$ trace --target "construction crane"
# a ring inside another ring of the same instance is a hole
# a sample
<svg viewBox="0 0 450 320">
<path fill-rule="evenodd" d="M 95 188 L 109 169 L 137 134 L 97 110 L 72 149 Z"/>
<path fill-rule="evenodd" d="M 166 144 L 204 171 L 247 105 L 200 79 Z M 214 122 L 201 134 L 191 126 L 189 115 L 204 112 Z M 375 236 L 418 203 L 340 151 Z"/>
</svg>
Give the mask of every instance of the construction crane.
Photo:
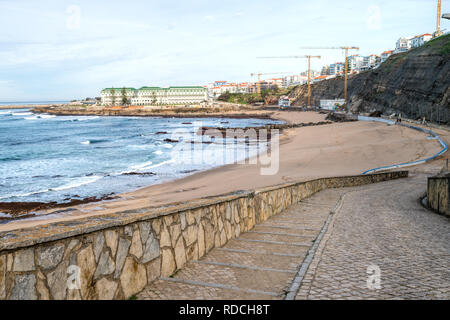
<svg viewBox="0 0 450 320">
<path fill-rule="evenodd" d="M 259 94 L 261 93 L 260 78 L 263 75 L 267 75 L 284 74 L 288 74 L 293 72 L 276 72 L 274 73 L 253 73 L 249 74 L 253 77 L 253 76 L 257 76 L 258 77 L 257 88 L 257 93 Z"/>
<path fill-rule="evenodd" d="M 347 99 L 348 79 L 348 54 L 349 50 L 357 50 L 361 49 L 358 47 L 346 46 L 343 46 L 339 47 L 301 47 L 301 49 L 334 49 L 345 50 L 345 60 L 344 81 L 344 105 L 346 108 L 347 104 Z"/>
<path fill-rule="evenodd" d="M 443 33 L 441 30 L 440 26 L 441 24 L 441 9 L 442 1 L 440 0 L 438 0 L 437 9 L 437 17 L 436 30 L 433 36 L 436 37 L 438 37 L 442 35 Z"/>
<path fill-rule="evenodd" d="M 284 58 L 291 59 L 289 58 L 300 59 L 304 58 L 308 59 L 308 106 L 312 105 L 311 104 L 311 60 L 312 58 L 316 58 L 320 59 L 322 57 L 320 56 L 305 55 L 303 56 L 283 56 L 263 57 L 257 57 L 260 58 L 273 58 L 277 59 L 279 58 L 286 59 Z"/>
</svg>

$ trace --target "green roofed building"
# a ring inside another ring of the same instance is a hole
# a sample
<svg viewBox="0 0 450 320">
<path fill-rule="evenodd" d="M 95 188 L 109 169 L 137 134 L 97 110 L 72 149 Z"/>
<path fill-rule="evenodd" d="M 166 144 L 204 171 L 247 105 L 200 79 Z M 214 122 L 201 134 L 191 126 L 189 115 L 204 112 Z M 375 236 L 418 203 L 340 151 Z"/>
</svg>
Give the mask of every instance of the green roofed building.
<svg viewBox="0 0 450 320">
<path fill-rule="evenodd" d="M 106 88 L 101 91 L 101 100 L 103 105 L 120 105 L 127 104 L 140 106 L 153 105 L 189 105 L 198 104 L 207 100 L 207 89 L 201 86 L 174 86 L 166 88 L 156 87 L 142 87 L 138 89 L 132 88 Z"/>
</svg>

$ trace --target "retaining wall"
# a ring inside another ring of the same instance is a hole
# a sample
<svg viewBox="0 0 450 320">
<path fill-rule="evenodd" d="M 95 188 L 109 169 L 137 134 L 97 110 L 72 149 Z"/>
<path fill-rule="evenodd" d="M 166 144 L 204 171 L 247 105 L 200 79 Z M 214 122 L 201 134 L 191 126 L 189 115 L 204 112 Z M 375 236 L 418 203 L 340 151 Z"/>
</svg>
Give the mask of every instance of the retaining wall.
<svg viewBox="0 0 450 320">
<path fill-rule="evenodd" d="M 181 268 L 189 261 L 202 257 L 213 248 L 222 246 L 228 241 L 280 212 L 317 192 L 327 188 L 348 187 L 407 177 L 407 170 L 369 175 L 317 179 L 311 181 L 285 184 L 273 187 L 195 200 L 185 203 L 175 203 L 169 206 L 145 208 L 57 223 L 31 228 L 0 233 L 0 299 L 126 299 L 139 292 L 148 284 L 160 276 L 168 277 Z"/>
<path fill-rule="evenodd" d="M 450 177 L 442 176 L 443 177 L 436 176 L 438 177 L 429 177 L 427 187 L 427 194 L 428 206 L 435 211 L 441 214 L 445 215 L 450 216 L 450 208 L 449 204 L 450 198 Z"/>
</svg>

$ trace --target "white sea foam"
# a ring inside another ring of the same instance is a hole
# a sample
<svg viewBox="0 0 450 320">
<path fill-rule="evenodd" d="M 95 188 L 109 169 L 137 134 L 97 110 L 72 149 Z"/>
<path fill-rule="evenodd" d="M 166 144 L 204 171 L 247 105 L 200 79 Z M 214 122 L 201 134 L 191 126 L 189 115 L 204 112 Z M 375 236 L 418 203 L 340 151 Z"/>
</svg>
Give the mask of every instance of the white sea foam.
<svg viewBox="0 0 450 320">
<path fill-rule="evenodd" d="M 23 119 L 28 120 L 37 120 L 40 118 L 37 116 L 33 116 L 31 117 L 26 117 Z"/>
<path fill-rule="evenodd" d="M 87 116 L 83 117 L 79 117 L 73 120 L 81 121 L 85 121 L 98 119 L 100 117 L 98 116 Z"/>
<path fill-rule="evenodd" d="M 84 177 L 73 180 L 73 181 L 61 186 L 54 188 L 44 189 L 42 190 L 25 193 L 19 194 L 11 194 L 4 196 L 0 197 L 0 201 L 1 199 L 14 198 L 19 198 L 26 197 L 43 193 L 54 191 L 59 191 L 71 189 L 75 188 L 95 182 L 103 177 L 101 176 L 91 176 L 89 177 Z"/>
<path fill-rule="evenodd" d="M 153 153 L 157 155 L 161 155 L 164 153 L 162 151 L 158 150 L 154 152 Z"/>
<path fill-rule="evenodd" d="M 90 141 L 89 140 L 81 142 L 81 144 L 88 145 L 90 144 Z"/>
<path fill-rule="evenodd" d="M 169 144 L 163 144 L 162 146 L 169 149 L 174 147 L 172 146 L 174 145 Z"/>
<path fill-rule="evenodd" d="M 83 177 L 75 180 L 67 184 L 63 185 L 59 187 L 49 189 L 48 191 L 58 191 L 71 189 L 75 188 L 95 182 L 102 178 L 102 176 L 91 176 L 87 177 Z"/>
<path fill-rule="evenodd" d="M 146 168 L 152 165 L 154 163 L 151 161 L 147 161 L 149 162 L 146 162 L 136 165 L 130 167 L 130 169 L 135 170 L 141 170 Z M 130 172 L 129 170 L 128 172 Z"/>
<path fill-rule="evenodd" d="M 11 194 L 4 196 L 0 197 L 0 200 L 3 199 L 11 198 L 16 197 L 25 197 L 42 193 L 48 192 L 50 190 L 46 189 L 44 190 L 34 191 L 32 192 L 20 194 Z"/>
<path fill-rule="evenodd" d="M 13 112 L 12 115 L 17 116 L 22 116 L 31 115 L 34 113 L 30 112 Z"/>
<path fill-rule="evenodd" d="M 166 160 L 168 161 L 164 161 L 160 163 L 156 164 L 152 166 L 147 167 L 147 169 L 155 168 L 158 167 L 168 164 L 175 163 L 175 160 Z"/>
</svg>

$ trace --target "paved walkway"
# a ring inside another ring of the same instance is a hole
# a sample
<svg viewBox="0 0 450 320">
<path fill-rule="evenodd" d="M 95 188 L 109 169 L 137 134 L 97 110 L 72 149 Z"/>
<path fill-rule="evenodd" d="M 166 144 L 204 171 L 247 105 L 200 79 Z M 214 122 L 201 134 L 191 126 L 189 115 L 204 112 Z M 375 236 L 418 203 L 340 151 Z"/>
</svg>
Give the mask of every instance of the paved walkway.
<svg viewBox="0 0 450 320">
<path fill-rule="evenodd" d="M 296 299 L 445 299 L 450 299 L 450 220 L 421 208 L 418 199 L 426 188 L 426 176 L 422 176 L 354 188 L 325 190 L 263 223 L 236 239 L 232 240 L 223 247 L 214 249 L 200 260 L 191 262 L 170 278 L 162 278 L 149 285 L 138 295 L 138 299 L 285 299 L 294 282 L 302 281 Z M 367 273 L 369 265 L 372 271 L 379 271 L 379 276 Z M 372 289 L 368 288 L 367 279 L 375 279 L 369 283 Z M 307 254 L 312 247 L 315 255 Z M 326 233 L 321 232 L 325 224 Z"/>
<path fill-rule="evenodd" d="M 419 176 L 353 189 L 345 195 L 342 206 L 333 218 L 302 283 L 297 299 L 450 299 L 450 219 L 424 209 L 417 200 L 426 191 L 426 176 Z M 375 270 L 379 271 L 380 289 L 374 289 L 376 281 L 369 281 L 372 289 L 368 289 L 367 281 L 369 277 L 373 280 Z M 371 265 L 370 275 L 366 272 Z"/>
</svg>

